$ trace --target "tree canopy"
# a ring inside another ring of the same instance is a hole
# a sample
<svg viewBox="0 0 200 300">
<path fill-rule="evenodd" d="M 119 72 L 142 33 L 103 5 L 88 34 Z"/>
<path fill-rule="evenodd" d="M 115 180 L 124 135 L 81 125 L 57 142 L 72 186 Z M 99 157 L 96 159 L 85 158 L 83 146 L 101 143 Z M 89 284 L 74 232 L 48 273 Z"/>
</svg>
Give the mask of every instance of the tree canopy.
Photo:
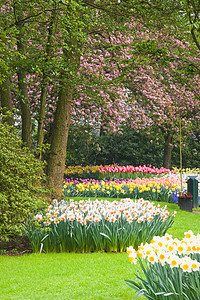
<svg viewBox="0 0 200 300">
<path fill-rule="evenodd" d="M 0 96 L 1 106 L 12 113 L 6 122 L 20 126 L 23 143 L 41 159 L 45 143 L 49 144 L 49 150 L 46 154 L 47 164 L 47 184 L 60 193 L 65 164 L 69 126 L 75 127 L 96 128 L 101 131 L 118 132 L 122 131 L 124 126 L 131 127 L 138 131 L 144 130 L 147 134 L 153 134 L 157 140 L 161 136 L 165 138 L 164 167 L 170 167 L 171 147 L 177 136 L 180 120 L 185 133 L 193 133 L 199 125 L 199 12 L 200 3 L 196 0 L 178 1 L 165 0 L 161 2 L 156 0 L 145 1 L 80 1 L 56 0 L 24 1 L 2 0 L 0 4 Z"/>
</svg>

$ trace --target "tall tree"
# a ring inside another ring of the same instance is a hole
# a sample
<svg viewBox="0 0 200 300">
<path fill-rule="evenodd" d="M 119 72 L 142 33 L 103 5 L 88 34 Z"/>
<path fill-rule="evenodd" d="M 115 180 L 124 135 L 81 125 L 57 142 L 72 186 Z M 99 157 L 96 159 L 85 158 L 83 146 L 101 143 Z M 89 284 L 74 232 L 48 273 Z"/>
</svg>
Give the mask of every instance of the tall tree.
<svg viewBox="0 0 200 300">
<path fill-rule="evenodd" d="M 6 123 L 7 121 L 10 125 L 14 125 L 12 101 L 11 90 L 11 85 L 9 73 L 9 67 L 10 57 L 12 57 L 13 53 L 12 46 L 13 46 L 12 42 L 8 39 L 6 29 L 6 19 L 4 22 L 0 22 L 0 99 L 1 107 L 6 111 L 9 113 L 6 118 Z"/>
<path fill-rule="evenodd" d="M 165 142 L 163 162 L 165 167 L 170 168 L 171 160 L 172 147 L 177 138 L 179 119 L 181 118 L 186 132 L 193 134 L 191 124 L 198 126 L 200 112 L 198 108 L 200 103 L 199 95 L 200 93 L 199 88 L 200 84 L 199 69 L 200 61 L 193 48 L 188 42 L 174 37 L 173 34 L 165 31 L 151 31 L 142 24 L 132 21 L 132 28 L 135 32 L 124 35 L 118 31 L 109 36 L 107 44 L 103 43 L 104 36 L 100 41 L 96 39 L 90 41 L 90 45 L 94 42 L 94 51 L 90 52 L 88 56 L 84 56 L 82 64 L 86 69 L 81 72 L 88 74 L 93 70 L 93 75 L 91 81 L 96 84 L 92 86 L 93 98 L 96 91 L 96 97 L 103 99 L 96 106 L 93 101 L 90 107 L 85 100 L 84 92 L 87 96 L 92 94 L 84 84 L 78 88 L 81 96 L 76 103 L 75 116 L 79 113 L 85 125 L 88 124 L 88 115 L 90 115 L 90 124 L 95 124 L 99 126 L 98 121 L 105 126 L 110 125 L 112 130 L 120 130 L 120 124 L 124 123 L 140 131 L 144 129 L 148 132 L 156 131 L 156 137 L 159 141 L 159 136 L 163 137 Z M 102 121 L 99 107 L 103 107 L 103 101 L 110 103 L 104 111 L 104 117 Z M 119 105 L 116 93 L 121 83 L 121 100 Z M 108 98 L 112 95 L 113 90 L 115 90 L 115 102 Z M 98 86 L 98 74 L 101 74 L 101 80 Z M 115 119 L 115 125 L 110 121 Z M 81 106 L 80 99 L 83 101 Z M 81 108 L 85 107 L 85 111 Z"/>
<path fill-rule="evenodd" d="M 76 125 L 101 126 L 101 130 L 107 130 L 118 131 L 123 124 L 134 127 L 136 130 L 157 128 L 158 134 L 162 134 L 166 139 L 166 153 L 170 153 L 170 144 L 176 133 L 174 110 L 178 110 L 188 127 L 188 121 L 194 122 L 191 116 L 198 105 L 198 58 L 187 50 L 187 43 L 166 32 L 178 27 L 183 15 L 179 1 L 173 1 L 167 0 L 162 2 L 154 0 L 113 2 L 109 1 L 80 1 L 54 0 L 50 2 L 45 0 L 34 1 L 3 0 L 0 5 L 0 14 L 7 41 L 11 40 L 18 56 L 18 61 L 12 55 L 6 64 L 8 70 L 8 74 L 12 74 L 11 80 L 13 103 L 22 117 L 22 134 L 24 142 L 31 148 L 32 138 L 34 143 L 39 149 L 40 158 L 44 137 L 50 141 L 50 147 L 47 170 L 48 184 L 60 194 L 64 169 L 68 132 L 71 121 Z M 187 114 L 188 98 L 192 99 L 191 108 Z M 180 15 L 178 21 L 173 24 L 173 18 Z M 19 84 L 17 88 L 15 84 L 17 76 Z M 132 19 L 132 15 L 137 15 L 137 19 Z M 165 161 L 170 161 L 169 154 Z M 164 25 L 169 27 L 162 31 Z M 187 75 L 189 80 L 184 80 Z"/>
<path fill-rule="evenodd" d="M 21 108 L 22 126 L 22 139 L 26 146 L 31 150 L 32 148 L 32 122 L 30 104 L 28 93 L 26 62 L 25 63 L 26 57 L 26 46 L 27 48 L 26 39 L 26 31 L 25 20 L 24 5 L 25 3 L 17 1 L 13 3 L 14 19 L 15 24 L 17 32 L 17 37 L 16 35 L 17 43 L 17 50 L 19 54 L 18 60 L 17 71 L 18 83 L 19 95 L 19 99 Z"/>
</svg>

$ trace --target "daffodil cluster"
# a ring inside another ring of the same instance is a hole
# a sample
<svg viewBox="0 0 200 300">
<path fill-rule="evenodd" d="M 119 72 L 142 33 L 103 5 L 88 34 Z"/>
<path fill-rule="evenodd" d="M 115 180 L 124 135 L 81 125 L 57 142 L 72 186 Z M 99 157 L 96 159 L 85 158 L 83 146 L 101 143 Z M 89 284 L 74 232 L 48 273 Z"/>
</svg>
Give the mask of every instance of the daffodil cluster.
<svg viewBox="0 0 200 300">
<path fill-rule="evenodd" d="M 171 196 L 173 192 L 177 191 L 180 183 L 180 179 L 172 177 L 171 178 L 159 177 L 161 178 L 154 177 L 156 178 L 138 178 L 134 180 L 119 180 L 117 179 L 108 181 L 104 180 L 99 181 L 90 179 L 86 180 L 73 180 L 65 179 L 63 186 L 63 191 L 66 197 L 72 197 L 80 196 L 87 197 L 106 197 L 115 198 L 128 197 L 138 199 L 142 197 L 146 199 L 150 199 L 154 201 L 163 201 L 167 202 L 171 201 Z"/>
<path fill-rule="evenodd" d="M 172 224 L 175 214 L 171 216 L 167 210 L 167 206 L 162 208 L 142 199 L 136 201 L 126 198 L 119 201 L 112 202 L 105 200 L 82 200 L 78 202 L 72 199 L 68 201 L 63 200 L 60 202 L 54 200 L 53 204 L 48 207 L 45 213 L 40 213 L 35 216 L 35 220 L 36 224 L 35 228 L 27 229 L 29 238 L 32 245 L 37 244 L 34 248 L 39 252 L 40 246 L 38 235 L 43 244 L 45 251 L 74 251 L 78 252 L 101 251 L 125 251 L 127 246 L 131 243 L 135 248 L 142 242 L 149 242 L 155 234 L 163 235 Z"/>
<path fill-rule="evenodd" d="M 193 300 L 200 299 L 200 234 L 194 235 L 190 229 L 188 232 L 185 232 L 185 236 L 181 241 L 176 238 L 174 240 L 171 235 L 167 234 L 161 237 L 159 236 L 154 236 L 150 243 L 142 243 L 136 251 L 132 246 L 127 248 L 130 263 L 135 263 L 139 262 L 142 269 L 142 274 L 138 274 L 137 278 L 134 281 L 130 280 L 126 280 L 127 284 L 132 288 L 138 292 L 137 296 L 142 295 L 149 299 L 168 299 L 172 300 L 179 299 L 186 299 Z"/>
<path fill-rule="evenodd" d="M 89 221 L 97 223 L 103 219 L 108 220 L 111 222 L 115 222 L 120 218 L 124 219 L 130 223 L 137 219 L 137 223 L 141 223 L 145 221 L 150 222 L 156 215 L 160 215 L 161 221 L 165 221 L 170 215 L 167 209 L 167 205 L 161 208 L 160 205 L 156 206 L 152 203 L 146 200 L 140 199 L 138 201 L 134 201 L 128 198 L 126 198 L 119 201 L 115 201 L 111 202 L 106 200 L 89 200 L 91 199 L 85 200 L 75 201 L 71 198 L 68 202 L 63 200 L 59 202 L 55 199 L 52 206 L 51 204 L 47 209 L 45 214 L 36 214 L 35 219 L 39 221 L 43 221 L 47 226 L 53 222 L 57 224 L 62 221 L 70 220 L 72 221 L 76 220 L 84 225 Z"/>
<path fill-rule="evenodd" d="M 154 264 L 155 263 L 160 263 L 163 267 L 166 263 L 172 268 L 176 267 L 181 268 L 184 272 L 199 271 L 200 269 L 200 260 L 199 262 L 195 259 L 191 259 L 198 254 L 200 259 L 200 235 L 199 233 L 196 237 L 191 230 L 185 233 L 185 237 L 181 241 L 176 238 L 173 240 L 172 236 L 166 233 L 164 237 L 155 236 L 150 243 L 143 244 L 143 243 L 139 246 L 137 252 L 132 246 L 127 248 L 127 251 L 129 256 L 129 260 L 133 263 L 137 263 L 137 256 L 143 259 L 147 259 L 150 263 Z"/>
</svg>

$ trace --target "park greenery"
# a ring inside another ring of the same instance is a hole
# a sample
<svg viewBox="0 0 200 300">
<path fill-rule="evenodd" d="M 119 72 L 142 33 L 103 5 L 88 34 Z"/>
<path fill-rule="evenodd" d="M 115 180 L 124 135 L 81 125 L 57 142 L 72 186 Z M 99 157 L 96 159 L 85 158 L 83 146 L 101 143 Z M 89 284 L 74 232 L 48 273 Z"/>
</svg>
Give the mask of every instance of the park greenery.
<svg viewBox="0 0 200 300">
<path fill-rule="evenodd" d="M 30 251 L 37 253 L 21 257 L 24 273 L 20 271 L 20 278 L 27 277 L 26 271 L 32 275 L 36 271 L 27 268 L 27 262 L 42 260 L 46 274 L 55 275 L 66 271 L 60 266 L 64 263 L 57 255 L 64 259 L 69 269 L 70 287 L 75 287 L 76 295 L 63 288 L 63 275 L 58 278 L 62 283 L 60 287 L 48 277 L 48 282 L 38 291 L 28 289 L 35 283 L 27 281 L 26 290 L 19 290 L 14 281 L 9 287 L 0 283 L 4 299 L 16 297 L 35 299 L 54 299 L 58 296 L 63 299 L 94 299 L 94 285 L 90 286 L 92 293 L 83 294 L 83 290 L 88 288 L 88 282 L 92 277 L 99 284 L 99 278 L 103 279 L 95 299 L 102 299 L 104 290 L 104 299 L 132 299 L 136 294 L 131 287 L 140 295 L 150 299 L 185 299 L 196 300 L 199 296 L 199 233 L 199 215 L 194 213 L 191 224 L 191 213 L 182 212 L 177 205 L 178 194 L 186 184 L 182 177 L 184 167 L 186 172 L 199 174 L 200 148 L 200 0 L 125 0 L 30 0 L 1 0 L 0 5 L 0 246 L 1 254 L 7 254 L 6 245 L 14 245 L 23 240 Z M 101 274 L 91 274 L 92 259 L 100 260 Z M 129 275 L 123 267 L 127 246 L 130 261 L 137 265 L 129 267 Z M 115 278 L 114 282 L 104 283 L 119 269 L 123 278 L 123 286 L 118 282 L 122 277 Z M 87 268 L 87 275 L 80 271 L 82 265 L 85 269 L 86 255 L 91 263 Z M 58 266 L 44 262 L 45 258 L 58 261 Z M 87 285 L 81 283 L 77 289 L 78 272 Z M 9 262 L 9 258 L 1 256 L 2 263 Z M 115 266 L 108 271 L 109 259 Z M 72 260 L 80 267 L 76 273 Z M 131 267 L 138 272 L 135 279 Z M 5 276 L 7 267 L 2 267 Z M 16 282 L 21 282 L 15 273 Z"/>
<path fill-rule="evenodd" d="M 199 141 L 199 18 L 198 1 L 162 1 L 162 5 L 157 0 L 147 1 L 60 1 L 56 0 L 50 1 L 42 0 L 22 1 L 2 0 L 0 6 L 0 27 L 1 75 L 0 80 L 1 106 L 12 113 L 6 121 L 17 127 L 24 143 L 40 159 L 47 161 L 46 173 L 48 187 L 53 188 L 60 195 L 65 164 L 69 129 L 75 131 L 74 134 L 87 133 L 89 138 L 93 134 L 110 137 L 111 133 L 123 134 L 125 128 L 132 128 L 136 134 L 142 134 L 146 140 L 160 144 L 162 149 L 159 156 L 159 164 L 169 168 L 171 164 L 172 149 L 176 149 L 180 122 L 182 127 L 184 143 L 188 149 L 191 137 Z M 95 148 L 100 149 L 99 142 L 93 141 Z M 193 154 L 197 153 L 194 146 Z M 136 165 L 140 164 L 137 157 Z"/>
</svg>

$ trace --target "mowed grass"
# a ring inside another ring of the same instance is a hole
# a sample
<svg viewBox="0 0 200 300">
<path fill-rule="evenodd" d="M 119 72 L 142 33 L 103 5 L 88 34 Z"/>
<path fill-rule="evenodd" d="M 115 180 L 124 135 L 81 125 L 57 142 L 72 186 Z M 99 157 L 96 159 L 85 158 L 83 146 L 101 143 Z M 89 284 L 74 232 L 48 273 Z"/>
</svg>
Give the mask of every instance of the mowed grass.
<svg viewBox="0 0 200 300">
<path fill-rule="evenodd" d="M 77 300 L 110 300 L 117 299 L 122 300 L 135 299 L 135 292 L 125 284 L 125 279 L 134 279 L 134 266 L 130 264 L 126 253 L 99 253 L 83 254 L 64 253 L 60 254 L 34 254 L 17 257 L 0 256 L 0 290 L 1 292 L 0 299 L 5 300 L 10 299 L 53 300 L 58 299 Z"/>
<path fill-rule="evenodd" d="M 137 266 L 129 264 L 127 253 L 93 253 L 87 254 L 59 253 L 57 254 L 33 254 L 16 257 L 0 256 L 0 299 L 4 300 L 13 299 L 25 299 L 58 300 L 62 299 L 75 300 L 128 300 L 135 299 L 136 292 L 125 284 L 125 279 L 134 280 L 136 269 L 141 271 L 138 265 Z M 185 232 L 191 229 L 195 234 L 200 233 L 200 214 L 181 211 L 178 207 L 178 205 L 165 203 L 158 203 L 162 206 L 167 204 L 169 212 L 178 211 L 173 226 L 167 231 L 174 237 L 182 239 Z M 145 299 L 141 296 L 140 299 Z"/>
<path fill-rule="evenodd" d="M 167 204 L 168 210 L 171 214 L 173 211 L 177 211 L 177 215 L 174 219 L 174 223 L 171 228 L 169 228 L 167 232 L 173 236 L 174 239 L 175 237 L 181 240 L 184 236 L 184 232 L 187 232 L 188 230 L 192 230 L 194 234 L 200 233 L 200 209 L 198 208 L 193 209 L 193 213 L 181 210 L 180 210 L 177 204 L 168 203 L 160 203 L 162 207 L 166 204 Z M 198 210 L 199 213 L 194 212 Z M 157 203 L 155 202 L 155 204 L 159 204 Z"/>
</svg>

